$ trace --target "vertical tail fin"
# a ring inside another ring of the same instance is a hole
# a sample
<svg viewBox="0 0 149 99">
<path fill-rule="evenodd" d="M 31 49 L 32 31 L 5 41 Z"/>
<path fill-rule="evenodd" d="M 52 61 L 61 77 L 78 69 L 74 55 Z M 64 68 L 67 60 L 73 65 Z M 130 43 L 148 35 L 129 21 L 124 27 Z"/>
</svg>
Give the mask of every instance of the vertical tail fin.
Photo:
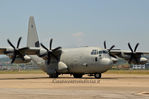
<svg viewBox="0 0 149 99">
<path fill-rule="evenodd" d="M 36 26 L 34 21 L 34 17 L 32 16 L 31 15 L 29 19 L 28 30 L 28 34 L 27 43 L 27 47 L 39 47 L 40 46 L 39 43 L 38 35 L 36 30 Z"/>
</svg>

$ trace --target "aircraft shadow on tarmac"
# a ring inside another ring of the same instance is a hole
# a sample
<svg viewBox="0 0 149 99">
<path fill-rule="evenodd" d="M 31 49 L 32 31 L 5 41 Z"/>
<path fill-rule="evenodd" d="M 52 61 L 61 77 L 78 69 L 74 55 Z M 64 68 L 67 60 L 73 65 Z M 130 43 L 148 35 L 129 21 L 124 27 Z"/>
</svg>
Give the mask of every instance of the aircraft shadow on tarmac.
<svg viewBox="0 0 149 99">
<path fill-rule="evenodd" d="M 28 77 L 22 78 L 18 77 L 20 78 L 0 78 L 0 80 L 21 80 L 34 79 L 48 79 L 48 77 Z"/>
<path fill-rule="evenodd" d="M 92 77 L 84 77 L 80 78 L 66 77 L 53 78 L 45 77 L 17 77 L 19 78 L 16 77 L 14 78 L 0 78 L 0 80 L 21 80 L 34 79 L 54 79 L 63 80 L 61 79 L 68 80 L 66 79 L 70 80 L 69 79 L 73 80 L 78 79 L 76 80 L 80 79 L 80 80 L 82 79 L 86 80 L 90 79 L 95 80 L 93 79 L 97 80 L 108 79 L 119 79 L 115 77 L 104 77 L 100 79 L 96 79 Z"/>
<path fill-rule="evenodd" d="M 84 77 L 80 78 L 68 77 L 60 77 L 57 79 L 96 79 L 97 80 L 96 78 L 92 77 Z M 112 78 L 108 77 L 102 77 L 101 79 L 118 79 L 116 78 L 110 77 Z M 99 78 L 98 81 L 99 80 L 100 80 Z"/>
<path fill-rule="evenodd" d="M 149 79 L 149 77 L 144 77 L 138 76 L 140 77 L 103 77 L 98 80 L 107 79 L 107 80 L 110 79 L 118 79 L 116 80 L 121 79 Z M 84 77 L 80 78 L 66 77 L 60 77 L 55 79 L 97 79 L 93 77 Z M 51 79 L 50 77 L 49 79 Z"/>
<path fill-rule="evenodd" d="M 12 78 L 14 77 L 10 78 L 9 77 L 7 78 L 0 78 L 0 80 L 21 80 L 34 79 L 59 79 L 57 80 L 66 79 L 64 80 L 70 79 L 72 80 L 75 79 L 73 80 L 78 79 L 85 79 L 83 80 L 87 79 L 85 80 L 89 79 L 91 79 L 95 80 L 93 79 L 97 80 L 97 79 L 94 78 L 95 77 L 86 77 L 78 78 L 74 78 L 70 76 L 71 77 L 62 77 L 56 78 L 42 77 L 18 77 Z M 117 79 L 149 79 L 149 77 L 142 77 L 138 76 L 140 77 L 103 77 L 100 79 L 98 79 L 99 80 L 105 79 L 109 80 L 108 79 L 110 80 L 111 79 L 119 80 Z"/>
</svg>

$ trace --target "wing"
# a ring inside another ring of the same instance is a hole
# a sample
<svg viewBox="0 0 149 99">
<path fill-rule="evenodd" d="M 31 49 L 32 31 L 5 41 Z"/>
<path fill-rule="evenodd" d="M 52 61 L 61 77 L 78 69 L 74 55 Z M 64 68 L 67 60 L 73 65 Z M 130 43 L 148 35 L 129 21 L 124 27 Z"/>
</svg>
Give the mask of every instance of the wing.
<svg viewBox="0 0 149 99">
<path fill-rule="evenodd" d="M 124 50 L 112 50 L 109 52 L 113 55 L 115 55 L 119 57 L 122 57 L 122 54 L 129 55 L 133 52 L 125 50 Z M 146 55 L 144 54 L 149 54 L 149 52 L 134 52 L 137 54 Z"/>
<path fill-rule="evenodd" d="M 20 48 L 19 51 L 22 55 L 35 55 L 39 56 L 47 53 L 47 51 L 46 50 L 42 48 L 32 47 L 23 47 L 25 48 Z M 0 54 L 3 55 L 8 55 L 13 53 L 14 51 L 14 49 L 12 48 L 0 48 Z M 54 54 L 55 56 L 59 56 L 62 52 L 62 50 L 60 49 L 56 50 L 55 49 Z M 44 58 L 43 56 L 42 58 Z"/>
<path fill-rule="evenodd" d="M 26 55 L 39 55 L 40 51 L 40 48 L 33 48 L 25 47 L 23 48 L 0 48 L 0 55 L 6 55 L 10 58 L 12 59 L 11 63 L 26 63 L 31 61 L 31 58 Z"/>
<path fill-rule="evenodd" d="M 36 47 L 33 48 L 25 47 L 18 50 L 22 53 L 20 54 L 27 55 L 38 55 L 40 51 L 40 48 L 34 48 Z M 2 55 L 6 55 L 14 52 L 14 49 L 12 48 L 0 48 L 0 54 Z"/>
<path fill-rule="evenodd" d="M 144 55 L 148 55 L 149 53 L 149 52 L 134 52 L 123 50 L 111 50 L 110 53 L 111 54 L 114 56 L 122 58 L 128 61 L 129 64 L 133 63 L 134 64 L 144 64 L 148 62 L 148 59 L 143 56 Z"/>
<path fill-rule="evenodd" d="M 5 53 L 7 49 L 8 48 L 0 48 L 0 54 L 3 54 L 1 55 L 5 54 Z"/>
<path fill-rule="evenodd" d="M 21 49 L 20 48 L 20 52 L 23 54 L 28 55 L 39 55 L 40 53 L 41 48 L 33 47 L 25 47 Z"/>
</svg>

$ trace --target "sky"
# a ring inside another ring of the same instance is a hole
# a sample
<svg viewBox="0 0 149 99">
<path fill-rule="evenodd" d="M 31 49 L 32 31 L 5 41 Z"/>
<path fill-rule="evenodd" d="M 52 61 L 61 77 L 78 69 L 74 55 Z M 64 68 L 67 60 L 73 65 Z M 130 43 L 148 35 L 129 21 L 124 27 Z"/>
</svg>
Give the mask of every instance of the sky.
<svg viewBox="0 0 149 99">
<path fill-rule="evenodd" d="M 37 30 L 40 42 L 41 42 L 47 46 L 49 45 L 49 38 L 54 38 L 53 44 L 53 48 L 60 46 L 64 48 L 70 48 L 84 46 L 94 46 L 103 47 L 104 40 L 106 40 L 108 48 L 114 44 L 118 48 L 128 50 L 128 46 L 127 43 L 130 42 L 133 48 L 137 42 L 141 43 L 138 49 L 140 51 L 149 51 L 149 0 L 0 0 L 0 47 L 9 47 L 7 41 L 8 37 L 15 45 L 20 36 L 24 37 L 23 38 L 21 43 L 21 47 L 25 47 L 27 42 L 28 22 L 29 16 L 34 16 Z"/>
</svg>

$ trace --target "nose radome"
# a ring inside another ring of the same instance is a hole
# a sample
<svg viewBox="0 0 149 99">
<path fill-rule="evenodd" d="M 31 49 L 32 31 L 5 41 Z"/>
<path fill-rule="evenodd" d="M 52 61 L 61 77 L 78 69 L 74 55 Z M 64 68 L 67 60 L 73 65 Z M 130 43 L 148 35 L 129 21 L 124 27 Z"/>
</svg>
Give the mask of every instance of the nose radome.
<svg viewBox="0 0 149 99">
<path fill-rule="evenodd" d="M 103 58 L 102 61 L 104 65 L 111 65 L 112 64 L 112 60 L 109 58 Z"/>
</svg>

